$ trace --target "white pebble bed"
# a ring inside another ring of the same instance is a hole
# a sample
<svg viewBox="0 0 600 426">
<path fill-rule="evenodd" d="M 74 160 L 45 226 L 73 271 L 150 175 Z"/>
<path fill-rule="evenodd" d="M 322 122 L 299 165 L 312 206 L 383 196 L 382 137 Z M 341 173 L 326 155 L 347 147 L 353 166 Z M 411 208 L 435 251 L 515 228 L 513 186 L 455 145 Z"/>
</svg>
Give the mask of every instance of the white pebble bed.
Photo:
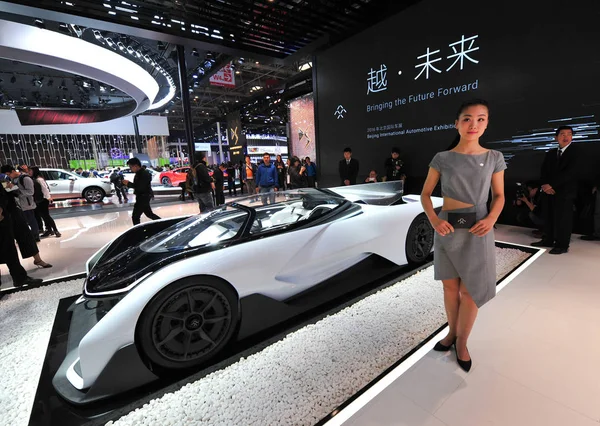
<svg viewBox="0 0 600 426">
<path fill-rule="evenodd" d="M 245 359 L 172 393 L 152 401 L 110 425 L 235 425 L 314 424 L 351 396 L 445 322 L 440 284 L 435 282 L 430 267 L 335 314 L 290 334 L 284 339 Z M 6 295 L 0 302 L 0 426 L 24 426 L 28 423 L 59 300 L 81 293 L 82 280 L 75 280 Z M 498 277 L 504 276 L 529 255 L 514 249 L 497 249 Z M 399 309 L 403 300 L 411 302 Z"/>
<path fill-rule="evenodd" d="M 0 301 L 0 425 L 13 426 L 28 425 L 29 419 L 49 341 L 59 300 L 71 296 L 81 293 L 83 280 L 79 279 L 37 288 L 4 296 Z"/>
<path fill-rule="evenodd" d="M 433 280 L 433 268 L 429 267 L 398 283 L 369 296 L 350 306 L 313 324 L 303 327 L 261 351 L 209 375 L 174 392 L 153 400 L 118 420 L 107 425 L 122 426 L 263 425 L 313 425 L 339 406 L 445 323 L 445 317 L 441 284 Z M 519 250 L 497 248 L 497 264 L 498 278 L 505 276 L 530 255 Z"/>
</svg>

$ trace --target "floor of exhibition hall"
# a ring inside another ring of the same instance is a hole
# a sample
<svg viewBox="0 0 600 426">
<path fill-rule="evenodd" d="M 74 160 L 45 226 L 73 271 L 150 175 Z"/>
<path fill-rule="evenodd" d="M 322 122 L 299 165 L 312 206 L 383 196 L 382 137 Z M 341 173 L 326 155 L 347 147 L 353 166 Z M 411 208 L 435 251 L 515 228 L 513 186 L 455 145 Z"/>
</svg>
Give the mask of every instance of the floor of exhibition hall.
<svg viewBox="0 0 600 426">
<path fill-rule="evenodd" d="M 429 350 L 445 331 L 423 344 L 416 345 L 412 355 L 377 379 L 320 423 L 332 426 L 339 424 L 352 425 L 460 426 L 492 424 L 501 425 L 593 425 L 599 422 L 600 367 L 596 361 L 600 353 L 600 309 L 594 301 L 600 293 L 595 262 L 600 256 L 600 243 L 582 241 L 575 235 L 568 255 L 552 256 L 545 252 L 534 255 L 500 284 L 498 296 L 481 310 L 469 343 L 474 366 L 467 375 L 456 365 L 454 352 L 442 354 Z M 54 268 L 33 270 L 31 259 L 23 262 L 33 277 L 51 279 L 83 272 L 85 260 L 98 249 L 131 226 L 131 209 L 123 207 L 87 216 L 58 218 L 57 223 L 63 237 L 43 239 L 40 248 L 43 259 L 53 264 Z M 535 240 L 528 229 L 498 225 L 496 240 L 526 246 Z M 197 213 L 198 207 L 195 202 L 156 204 L 153 209 L 159 216 L 168 217 Z M 27 406 L 27 415 L 17 420 L 0 416 L 0 425 L 25 425 L 30 424 L 29 413 L 34 402 L 32 394 L 30 400 L 19 400 L 22 406 Z M 35 334 L 32 329 L 32 346 L 45 353 L 49 334 Z M 288 375 L 310 376 L 311 365 L 296 358 L 298 371 Z M 43 355 L 31 381 L 48 374 Z M 115 424 L 156 424 L 151 421 L 124 417 Z M 63 283 L 69 296 L 77 294 L 81 282 Z M 39 400 L 32 411 L 43 412 L 58 404 L 55 397 L 43 408 Z M 3 290 L 11 286 L 6 268 L 2 265 Z M 0 392 L 0 401 L 10 401 L 10 395 L 1 395 L 12 390 L 10 383 Z M 311 424 L 307 420 L 300 422 L 289 420 L 280 424 Z M 62 283 L 56 283 L 46 288 L 56 292 Z M 214 419 L 201 424 L 223 424 Z M 56 416 L 49 424 L 62 424 Z M 269 370 L 277 370 L 279 366 L 270 364 Z M 10 367 L 0 365 L 0 372 Z M 43 341 L 33 344 L 35 337 Z M 6 381 L 8 373 L 0 375 Z M 53 306 L 52 321 L 56 311 Z"/>
<path fill-rule="evenodd" d="M 584 242 L 574 235 L 569 253 L 557 256 L 544 253 L 503 289 L 491 303 L 481 309 L 469 342 L 469 350 L 473 359 L 473 369 L 466 375 L 456 364 L 454 352 L 445 354 L 430 351 L 410 369 L 362 406 L 365 401 L 357 401 L 361 407 L 344 425 L 469 426 L 493 425 L 528 426 L 593 426 L 600 422 L 600 363 L 600 306 L 596 302 L 600 294 L 598 260 L 600 256 L 600 242 Z M 497 240 L 528 244 L 536 240 L 527 229 L 499 225 L 496 235 Z"/>
</svg>

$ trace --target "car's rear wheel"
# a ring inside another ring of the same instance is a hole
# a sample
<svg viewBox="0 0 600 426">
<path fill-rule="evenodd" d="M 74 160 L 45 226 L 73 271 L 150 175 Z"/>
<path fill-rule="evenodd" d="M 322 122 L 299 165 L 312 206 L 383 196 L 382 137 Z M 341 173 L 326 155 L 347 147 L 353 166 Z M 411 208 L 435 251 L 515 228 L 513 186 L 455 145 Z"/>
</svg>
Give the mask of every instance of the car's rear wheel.
<svg viewBox="0 0 600 426">
<path fill-rule="evenodd" d="M 171 284 L 155 296 L 143 311 L 137 329 L 138 347 L 146 358 L 154 366 L 166 369 L 182 369 L 200 365 L 214 356 L 230 341 L 234 334 L 239 320 L 239 302 L 235 290 L 228 284 L 214 277 L 197 276 L 184 279 Z"/>
<path fill-rule="evenodd" d="M 434 230 L 425 214 L 419 214 L 412 223 L 409 229 L 406 240 L 406 253 L 408 262 L 414 264 L 420 264 L 426 261 L 433 248 L 434 240 Z"/>
<path fill-rule="evenodd" d="M 172 184 L 171 180 L 167 177 L 163 177 L 162 180 L 162 184 L 165 186 L 170 186 L 168 187 L 172 186 Z"/>
<path fill-rule="evenodd" d="M 100 188 L 96 187 L 89 187 L 84 190 L 82 194 L 83 198 L 85 198 L 86 201 L 90 203 L 97 203 L 102 201 L 105 196 L 105 192 Z"/>
</svg>

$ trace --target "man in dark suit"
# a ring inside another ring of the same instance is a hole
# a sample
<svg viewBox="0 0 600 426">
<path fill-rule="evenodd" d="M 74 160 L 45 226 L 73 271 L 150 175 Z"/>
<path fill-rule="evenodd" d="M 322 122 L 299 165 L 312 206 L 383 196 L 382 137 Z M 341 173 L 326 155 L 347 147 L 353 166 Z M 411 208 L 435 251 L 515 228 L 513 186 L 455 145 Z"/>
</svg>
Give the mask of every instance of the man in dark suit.
<svg viewBox="0 0 600 426">
<path fill-rule="evenodd" d="M 355 185 L 357 179 L 359 168 L 359 164 L 358 160 L 352 158 L 352 151 L 350 147 L 344 148 L 344 159 L 339 161 L 339 173 L 341 181 L 341 186 L 348 185 Z"/>
<path fill-rule="evenodd" d="M 228 184 L 229 196 L 232 196 L 232 192 L 233 192 L 233 196 L 237 196 L 237 191 L 235 183 L 235 174 L 236 170 L 232 162 L 228 162 L 227 165 L 226 170 L 228 175 L 227 180 L 228 178 Z"/>
<path fill-rule="evenodd" d="M 224 185 L 224 172 L 226 169 L 226 165 L 222 162 L 217 169 L 213 173 L 213 177 L 215 185 L 215 196 L 216 206 L 221 206 L 219 205 L 225 204 Z"/>
<path fill-rule="evenodd" d="M 148 218 L 156 220 L 161 218 L 153 212 L 150 205 L 151 200 L 154 196 L 151 184 L 152 176 L 146 169 L 142 167 L 141 162 L 136 156 L 128 160 L 127 165 L 130 167 L 131 171 L 135 173 L 133 183 L 125 179 L 124 178 L 123 183 L 127 188 L 133 188 L 136 199 L 132 215 L 132 221 L 134 225 L 140 224 L 141 215 L 145 214 Z"/>
<path fill-rule="evenodd" d="M 556 137 L 559 147 L 551 150 L 547 153 L 542 166 L 541 177 L 543 196 L 545 203 L 543 210 L 545 217 L 544 231 L 545 236 L 541 241 L 532 243 L 532 246 L 541 247 L 553 247 L 549 254 L 562 254 L 568 252 L 573 224 L 573 207 L 577 193 L 578 159 L 577 147 L 572 145 L 573 129 L 569 126 L 561 126 L 556 131 Z"/>
</svg>

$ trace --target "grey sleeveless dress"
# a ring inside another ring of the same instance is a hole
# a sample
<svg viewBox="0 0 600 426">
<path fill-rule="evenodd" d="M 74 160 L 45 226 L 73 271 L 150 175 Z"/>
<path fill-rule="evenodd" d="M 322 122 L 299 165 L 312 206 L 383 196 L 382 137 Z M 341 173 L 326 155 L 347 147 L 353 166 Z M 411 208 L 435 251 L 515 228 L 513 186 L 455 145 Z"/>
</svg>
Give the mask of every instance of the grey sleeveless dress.
<svg viewBox="0 0 600 426">
<path fill-rule="evenodd" d="M 436 280 L 446 280 L 460 277 L 477 306 L 480 307 L 494 297 L 496 293 L 495 239 L 493 230 L 482 238 L 469 233 L 468 229 L 455 229 L 455 232 L 442 236 L 436 233 L 434 239 L 434 276 Z M 442 195 L 469 204 L 473 204 L 473 207 L 454 210 L 451 212 L 476 212 L 477 221 L 487 216 L 487 202 L 491 186 L 492 175 L 507 168 L 502 153 L 490 149 L 486 153 L 475 155 L 468 155 L 450 151 L 441 152 L 435 155 L 429 166 L 440 172 Z M 449 211 L 441 211 L 439 217 L 446 221 Z"/>
</svg>

